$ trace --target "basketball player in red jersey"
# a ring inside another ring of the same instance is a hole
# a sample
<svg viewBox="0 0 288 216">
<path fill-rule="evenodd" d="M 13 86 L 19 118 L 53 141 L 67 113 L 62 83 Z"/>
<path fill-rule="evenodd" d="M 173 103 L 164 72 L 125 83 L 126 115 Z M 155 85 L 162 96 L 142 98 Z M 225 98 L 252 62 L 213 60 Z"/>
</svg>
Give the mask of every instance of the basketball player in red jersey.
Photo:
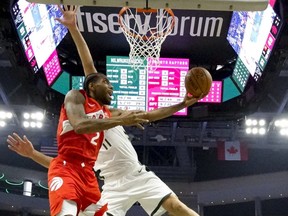
<svg viewBox="0 0 288 216">
<path fill-rule="evenodd" d="M 63 104 L 61 108 L 57 132 L 58 156 L 51 161 L 48 172 L 49 199 L 50 205 L 50 214 L 53 216 L 76 216 L 80 210 L 86 215 L 103 216 L 108 207 L 99 202 L 101 196 L 97 181 L 93 168 L 103 141 L 104 135 L 104 130 L 120 125 L 134 125 L 138 123 L 145 123 L 149 121 L 143 118 L 147 114 L 143 113 L 131 112 L 120 113 L 111 117 L 111 113 L 107 105 L 110 105 L 113 89 L 109 81 L 104 74 L 98 73 L 94 73 L 85 78 L 84 86 L 84 90 L 70 90 L 66 95 Z"/>
<path fill-rule="evenodd" d="M 127 112 L 123 115 L 112 117 L 109 108 L 105 105 L 110 105 L 113 89 L 109 81 L 106 76 L 100 73 L 96 73 L 91 76 L 87 76 L 84 85 L 84 90 L 72 90 L 67 93 L 60 114 L 57 133 L 58 151 L 58 156 L 50 163 L 48 174 L 49 196 L 51 215 L 77 215 L 79 210 L 96 212 L 97 216 L 103 215 L 107 207 L 101 203 L 98 203 L 100 196 L 98 184 L 93 171 L 93 167 L 97 158 L 104 136 L 104 130 L 120 125 L 128 125 L 146 122 L 149 120 L 143 119 L 143 113 Z"/>
<path fill-rule="evenodd" d="M 199 216 L 196 212 L 190 209 L 180 201 L 174 193 L 152 172 L 145 171 L 145 166 L 141 166 L 138 161 L 137 155 L 132 145 L 123 131 L 125 130 L 118 125 L 130 125 L 145 122 L 144 118 L 153 121 L 167 117 L 187 106 L 193 105 L 198 99 L 186 96 L 181 103 L 165 108 L 158 109 L 147 113 L 143 112 L 131 114 L 129 111 L 124 111 L 116 109 L 110 109 L 111 119 L 118 119 L 125 122 L 120 123 L 118 122 L 113 126 L 107 122 L 107 125 L 103 124 L 101 128 L 105 130 L 105 142 L 111 143 L 111 149 L 108 151 L 102 147 L 101 158 L 101 164 L 95 165 L 96 169 L 100 169 L 105 178 L 103 192 L 106 191 L 105 195 L 108 202 L 109 210 L 107 215 L 120 216 L 125 215 L 127 211 L 135 201 L 139 201 L 146 212 L 150 215 L 161 215 L 167 210 L 171 215 L 188 216 Z M 90 93 L 96 94 L 92 98 L 98 98 L 98 100 L 107 102 L 111 101 L 112 90 L 109 82 L 104 75 L 100 75 L 103 79 L 104 85 L 99 84 L 95 77 L 98 77 L 89 50 L 76 25 L 75 20 L 75 14 L 76 10 L 71 9 L 70 11 L 63 12 L 63 18 L 58 19 L 61 23 L 67 26 L 76 45 L 82 62 L 86 78 L 84 85 L 84 89 L 90 88 Z M 16 133 L 12 136 L 8 136 L 8 141 L 10 149 L 15 151 L 19 154 L 31 158 L 35 161 L 47 167 L 49 167 L 51 158 L 43 158 L 43 154 L 37 152 L 27 138 L 21 139 Z M 132 179 L 137 178 L 130 182 L 125 183 L 128 188 L 120 184 L 119 188 L 110 188 L 109 184 L 110 180 L 123 182 L 122 178 Z M 83 124 L 79 124 L 79 127 L 73 128 L 81 131 L 85 127 L 90 134 L 91 123 L 83 120 Z M 130 197 L 125 195 L 131 193 L 130 189 L 140 194 Z M 147 181 L 153 182 L 152 185 L 142 183 Z M 109 114 L 109 110 L 102 110 L 105 117 L 105 112 Z M 102 132 L 100 131 L 98 139 L 95 140 L 99 141 Z M 111 178 L 111 172 L 113 172 L 115 179 Z M 97 124 L 100 128 L 100 119 Z M 98 132 L 101 130 L 93 130 L 93 132 Z M 86 214 L 87 209 L 82 208 Z M 90 191 L 95 188 L 91 186 Z M 120 197 L 116 194 L 123 194 Z M 131 118 L 134 120 L 124 120 Z M 98 208 L 93 206 L 94 210 Z"/>
<path fill-rule="evenodd" d="M 77 215 L 79 210 L 84 210 L 92 203 L 96 207 L 97 215 L 102 215 L 108 209 L 99 202 L 101 196 L 98 185 L 96 184 L 94 174 L 91 170 L 96 160 L 103 138 L 103 132 L 101 130 L 91 130 L 92 128 L 86 128 L 82 126 L 85 121 L 90 121 L 91 126 L 98 123 L 95 121 L 110 117 L 110 112 L 103 104 L 109 104 L 109 97 L 102 101 L 97 100 L 97 97 L 92 98 L 87 95 L 85 91 L 71 91 L 66 95 L 64 103 L 61 109 L 57 133 L 58 151 L 58 155 L 51 163 L 49 167 L 48 176 L 49 193 L 50 211 L 51 215 Z"/>
</svg>

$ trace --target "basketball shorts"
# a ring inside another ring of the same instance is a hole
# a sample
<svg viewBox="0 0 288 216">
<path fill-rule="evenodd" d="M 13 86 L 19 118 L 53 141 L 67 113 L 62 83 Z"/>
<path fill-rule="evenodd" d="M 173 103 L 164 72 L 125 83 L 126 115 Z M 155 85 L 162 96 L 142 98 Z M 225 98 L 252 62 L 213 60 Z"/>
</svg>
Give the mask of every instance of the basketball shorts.
<svg viewBox="0 0 288 216">
<path fill-rule="evenodd" d="M 148 215 L 159 216 L 165 213 L 166 211 L 162 206 L 163 201 L 174 192 L 158 177 L 151 171 L 147 171 L 145 167 L 140 165 L 129 173 L 124 175 L 120 177 L 115 177 L 104 180 L 105 182 L 102 188 L 102 198 L 108 205 L 108 209 L 107 214 L 114 216 L 125 216 L 127 211 L 137 202 L 141 205 Z M 132 169 L 127 168 L 128 171 Z"/>
<path fill-rule="evenodd" d="M 106 205 L 104 204 L 100 201 L 98 201 L 97 204 L 92 204 L 86 208 L 83 212 L 81 210 L 78 215 L 79 216 L 107 216 L 104 212 L 108 211 L 107 210 L 107 203 Z M 57 213 L 57 216 L 74 215 L 76 216 L 78 211 L 77 208 L 77 203 L 73 201 L 69 200 L 64 200 L 62 204 L 62 208 L 60 213 Z"/>
<path fill-rule="evenodd" d="M 80 210 L 82 211 L 92 204 L 97 204 L 100 199 L 101 195 L 98 184 L 97 180 L 91 166 L 88 166 L 83 163 L 74 161 L 72 162 L 68 162 L 62 159 L 58 158 L 54 158 L 51 163 L 49 168 L 48 175 L 49 196 L 50 210 L 50 214 L 53 216 L 58 214 L 62 209 L 63 201 L 66 200 L 74 201 L 77 205 L 77 214 Z M 101 209 L 102 210 L 108 207 L 104 205 L 103 208 L 99 208 L 99 205 L 95 211 Z M 100 216 L 104 214 L 103 213 L 98 215 Z"/>
</svg>

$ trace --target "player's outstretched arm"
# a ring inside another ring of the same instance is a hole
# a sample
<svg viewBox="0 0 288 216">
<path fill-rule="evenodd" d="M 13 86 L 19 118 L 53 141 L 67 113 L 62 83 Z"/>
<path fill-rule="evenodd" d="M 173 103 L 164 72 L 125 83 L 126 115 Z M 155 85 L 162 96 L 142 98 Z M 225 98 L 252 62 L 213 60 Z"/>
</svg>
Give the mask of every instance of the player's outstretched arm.
<svg viewBox="0 0 288 216">
<path fill-rule="evenodd" d="M 61 18 L 55 18 L 55 19 L 68 28 L 68 29 L 77 48 L 78 53 L 80 57 L 85 75 L 86 76 L 92 73 L 97 73 L 90 51 L 81 33 L 78 28 L 77 24 L 76 23 L 76 14 L 78 7 L 76 6 L 70 5 L 64 5 L 63 7 L 59 6 L 58 6 L 61 11 L 63 15 Z"/>
<path fill-rule="evenodd" d="M 133 112 L 137 112 L 140 116 L 140 113 L 142 112 L 143 116 L 143 118 L 147 119 L 150 122 L 156 121 L 162 119 L 163 119 L 172 115 L 176 112 L 181 110 L 198 102 L 203 96 L 201 94 L 198 98 L 191 96 L 190 97 L 188 93 L 187 92 L 182 102 L 179 103 L 168 107 L 164 107 L 147 112 L 143 111 L 136 111 Z M 124 115 L 124 113 L 128 112 L 132 112 L 130 111 L 122 110 L 120 109 L 110 108 L 110 111 L 113 117 L 118 116 Z M 142 129 L 144 128 L 140 125 L 136 124 L 135 126 L 137 126 Z"/>
<path fill-rule="evenodd" d="M 74 130 L 77 134 L 86 134 L 103 131 L 120 125 L 125 126 L 129 126 L 144 123 L 148 123 L 146 116 L 147 114 L 140 111 L 126 111 L 119 115 L 115 116 L 115 115 L 110 118 L 104 118 L 100 119 L 94 118 L 88 118 L 85 112 L 84 105 L 85 99 L 83 95 L 77 90 L 70 90 L 65 97 L 64 103 L 68 118 L 71 125 Z"/>
<path fill-rule="evenodd" d="M 172 115 L 176 112 L 181 110 L 198 102 L 198 100 L 202 98 L 202 94 L 199 98 L 192 97 L 194 96 L 189 96 L 187 92 L 182 102 L 179 103 L 168 107 L 164 107 L 147 112 L 147 120 L 148 118 L 149 122 L 156 121 L 162 119 L 163 119 Z"/>
<path fill-rule="evenodd" d="M 30 158 L 31 159 L 37 163 L 47 168 L 49 168 L 50 163 L 53 158 L 45 155 L 38 151 L 34 149 L 33 145 L 28 138 L 24 135 L 22 139 L 17 133 L 13 133 L 12 135 L 8 135 L 7 140 L 9 149 L 24 157 Z"/>
</svg>

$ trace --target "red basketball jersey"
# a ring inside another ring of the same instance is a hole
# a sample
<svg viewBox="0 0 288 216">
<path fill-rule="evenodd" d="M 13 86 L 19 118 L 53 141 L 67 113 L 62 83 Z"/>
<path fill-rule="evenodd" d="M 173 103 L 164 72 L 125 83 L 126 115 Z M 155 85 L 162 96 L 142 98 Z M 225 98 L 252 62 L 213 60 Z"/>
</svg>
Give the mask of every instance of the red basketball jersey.
<svg viewBox="0 0 288 216">
<path fill-rule="evenodd" d="M 58 126 L 57 134 L 58 150 L 58 154 L 59 156 L 67 159 L 70 158 L 75 160 L 79 159 L 80 160 L 85 159 L 85 163 L 93 166 L 97 158 L 99 150 L 103 141 L 104 137 L 104 131 L 87 134 L 76 134 L 73 129 L 68 119 L 66 111 L 63 104 L 61 110 Z M 107 106 L 100 106 L 98 102 L 92 98 L 87 96 L 86 92 L 83 90 L 79 90 L 85 98 L 84 109 L 85 107 L 85 112 L 88 118 L 95 118 L 99 119 L 106 118 L 110 118 L 111 114 Z"/>
</svg>

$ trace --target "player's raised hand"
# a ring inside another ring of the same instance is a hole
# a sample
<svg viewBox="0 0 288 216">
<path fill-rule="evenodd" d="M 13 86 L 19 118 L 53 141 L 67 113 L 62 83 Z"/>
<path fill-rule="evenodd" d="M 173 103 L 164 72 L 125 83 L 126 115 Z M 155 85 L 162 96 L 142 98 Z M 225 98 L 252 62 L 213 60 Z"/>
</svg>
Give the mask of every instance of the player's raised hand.
<svg viewBox="0 0 288 216">
<path fill-rule="evenodd" d="M 199 97 L 195 97 L 190 94 L 187 92 L 183 100 L 186 107 L 190 106 L 198 102 L 198 100 L 202 99 L 203 97 L 203 92 Z"/>
<path fill-rule="evenodd" d="M 62 5 L 64 6 L 58 5 L 58 7 L 62 13 L 64 15 L 61 17 L 57 17 L 54 19 L 58 21 L 69 29 L 69 28 L 73 28 L 77 26 L 76 21 L 76 14 L 78 7 L 79 6 L 69 5 Z"/>
<path fill-rule="evenodd" d="M 150 121 L 147 118 L 147 113 L 142 111 L 125 111 L 118 117 L 121 118 L 122 124 L 124 126 L 131 126 L 136 125 L 138 126 L 142 124 L 143 123 L 147 123 Z"/>
<path fill-rule="evenodd" d="M 24 157 L 26 157 L 31 158 L 33 154 L 34 148 L 32 144 L 24 134 L 23 139 L 16 133 L 11 134 L 13 135 L 8 135 L 7 140 L 8 144 L 8 148 L 13 151 Z"/>
</svg>

